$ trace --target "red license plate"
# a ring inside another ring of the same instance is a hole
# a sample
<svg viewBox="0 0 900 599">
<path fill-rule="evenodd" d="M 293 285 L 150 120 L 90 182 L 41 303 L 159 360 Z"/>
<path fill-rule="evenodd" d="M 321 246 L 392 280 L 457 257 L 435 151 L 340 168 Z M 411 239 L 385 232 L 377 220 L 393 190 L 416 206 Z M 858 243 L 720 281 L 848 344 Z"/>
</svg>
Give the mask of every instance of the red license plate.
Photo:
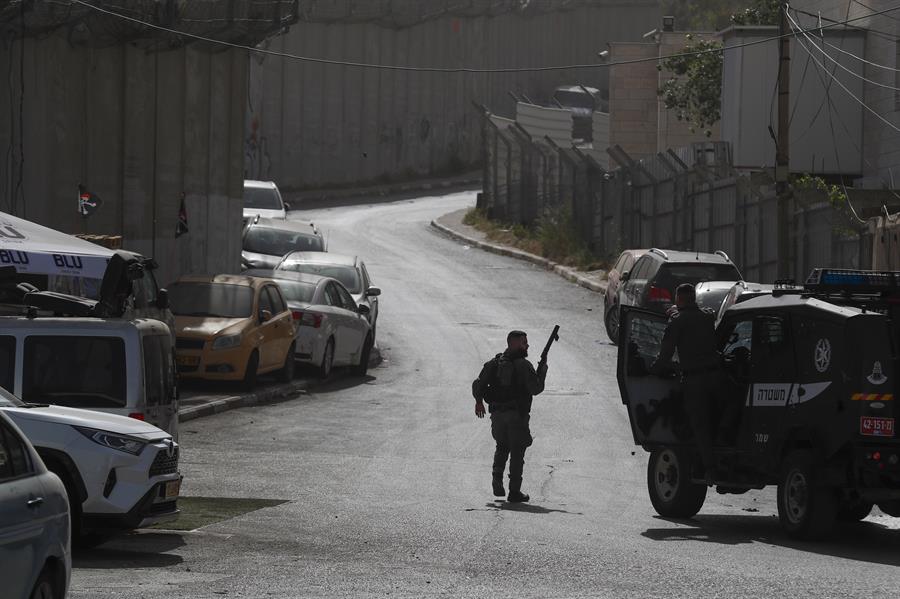
<svg viewBox="0 0 900 599">
<path fill-rule="evenodd" d="M 860 434 L 868 436 L 890 437 L 894 436 L 894 418 L 870 417 L 861 417 L 860 422 Z"/>
</svg>

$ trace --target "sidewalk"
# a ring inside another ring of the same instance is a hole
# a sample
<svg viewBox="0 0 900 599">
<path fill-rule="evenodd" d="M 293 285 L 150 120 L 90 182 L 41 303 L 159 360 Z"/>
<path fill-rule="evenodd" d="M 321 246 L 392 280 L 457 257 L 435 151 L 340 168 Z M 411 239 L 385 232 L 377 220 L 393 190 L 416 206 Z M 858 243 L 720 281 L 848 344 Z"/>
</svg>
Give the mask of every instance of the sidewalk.
<svg viewBox="0 0 900 599">
<path fill-rule="evenodd" d="M 458 240 L 487 251 L 497 254 L 521 259 L 538 265 L 553 271 L 568 280 L 592 291 L 605 293 L 607 285 L 606 272 L 602 270 L 585 272 L 559 264 L 543 257 L 509 246 L 488 240 L 487 234 L 463 223 L 463 218 L 469 209 L 465 208 L 445 215 L 431 222 L 433 227 Z"/>
<path fill-rule="evenodd" d="M 290 383 L 272 384 L 263 385 L 252 391 L 232 394 L 224 393 L 217 393 L 216 390 L 191 388 L 183 392 L 179 401 L 179 421 L 184 422 L 198 418 L 239 408 L 285 401 L 307 393 L 313 381 L 305 379 L 300 379 Z"/>
</svg>

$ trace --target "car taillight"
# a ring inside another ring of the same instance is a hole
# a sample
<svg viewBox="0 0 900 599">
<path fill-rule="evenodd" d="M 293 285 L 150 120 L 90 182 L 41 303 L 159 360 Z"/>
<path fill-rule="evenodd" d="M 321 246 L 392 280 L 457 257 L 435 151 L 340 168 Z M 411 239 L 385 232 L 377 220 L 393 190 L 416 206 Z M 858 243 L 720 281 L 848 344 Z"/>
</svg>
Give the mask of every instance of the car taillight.
<svg viewBox="0 0 900 599">
<path fill-rule="evenodd" d="M 128 416 L 131 418 L 143 421 L 145 420 L 145 415 L 142 413 L 137 412 L 135 413 L 130 413 Z"/>
<path fill-rule="evenodd" d="M 294 310 L 292 314 L 293 319 L 298 326 L 309 326 L 315 328 L 320 328 L 322 320 L 322 315 Z"/>
<path fill-rule="evenodd" d="M 671 294 L 668 289 L 660 287 L 652 286 L 649 288 L 648 301 L 655 302 L 671 302 L 672 300 Z"/>
</svg>

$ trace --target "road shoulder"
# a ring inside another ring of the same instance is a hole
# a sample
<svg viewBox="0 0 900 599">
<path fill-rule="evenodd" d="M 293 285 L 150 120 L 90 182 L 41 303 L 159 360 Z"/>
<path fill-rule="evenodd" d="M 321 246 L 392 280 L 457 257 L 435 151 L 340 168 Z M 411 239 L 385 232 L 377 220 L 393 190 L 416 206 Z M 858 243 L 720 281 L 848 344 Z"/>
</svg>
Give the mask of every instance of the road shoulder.
<svg viewBox="0 0 900 599">
<path fill-rule="evenodd" d="M 475 228 L 463 223 L 463 219 L 469 208 L 449 213 L 432 221 L 431 226 L 445 234 L 457 240 L 486 251 L 497 254 L 524 260 L 543 267 L 584 288 L 600 293 L 605 292 L 607 284 L 601 277 L 605 271 L 582 272 L 540 256 L 509 246 L 488 240 L 487 235 Z"/>
</svg>

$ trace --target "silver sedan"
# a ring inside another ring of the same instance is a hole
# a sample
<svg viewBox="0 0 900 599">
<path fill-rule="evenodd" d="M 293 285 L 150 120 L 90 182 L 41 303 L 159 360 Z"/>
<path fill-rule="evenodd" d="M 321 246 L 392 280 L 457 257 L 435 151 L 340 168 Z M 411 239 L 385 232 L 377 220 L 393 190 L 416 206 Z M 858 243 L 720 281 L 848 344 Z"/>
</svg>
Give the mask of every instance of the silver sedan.
<svg viewBox="0 0 900 599">
<path fill-rule="evenodd" d="M 367 371 L 370 353 L 374 344 L 374 336 L 367 318 L 369 308 L 365 303 L 358 306 L 342 283 L 333 278 L 293 272 L 253 269 L 244 271 L 245 275 L 274 279 L 279 285 L 292 313 L 296 331 L 295 357 L 297 361 L 315 366 L 321 377 L 328 378 L 334 366 L 351 366 L 355 375 L 364 376 Z"/>
</svg>

